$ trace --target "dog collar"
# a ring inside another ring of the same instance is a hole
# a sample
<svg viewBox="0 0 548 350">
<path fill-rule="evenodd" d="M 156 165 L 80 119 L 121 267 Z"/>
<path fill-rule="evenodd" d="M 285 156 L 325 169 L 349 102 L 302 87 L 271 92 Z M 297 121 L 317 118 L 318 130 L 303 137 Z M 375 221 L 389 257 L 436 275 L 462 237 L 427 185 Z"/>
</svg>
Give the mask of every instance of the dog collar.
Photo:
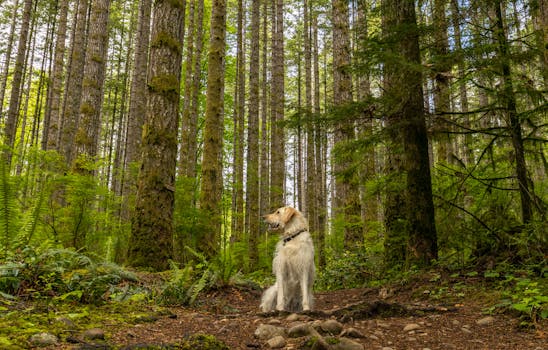
<svg viewBox="0 0 548 350">
<path fill-rule="evenodd" d="M 284 238 L 283 239 L 283 243 L 285 246 L 285 244 L 293 239 L 303 232 L 307 231 L 307 229 L 302 229 Z"/>
</svg>

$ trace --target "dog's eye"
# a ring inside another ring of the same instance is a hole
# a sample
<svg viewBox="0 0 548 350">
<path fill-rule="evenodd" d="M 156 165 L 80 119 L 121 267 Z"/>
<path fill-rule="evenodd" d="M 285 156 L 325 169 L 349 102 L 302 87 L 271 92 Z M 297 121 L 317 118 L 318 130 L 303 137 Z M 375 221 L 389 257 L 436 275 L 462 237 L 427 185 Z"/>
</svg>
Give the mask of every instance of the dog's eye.
<svg viewBox="0 0 548 350">
<path fill-rule="evenodd" d="M 277 210 L 276 214 L 279 214 L 280 212 L 281 211 Z"/>
</svg>

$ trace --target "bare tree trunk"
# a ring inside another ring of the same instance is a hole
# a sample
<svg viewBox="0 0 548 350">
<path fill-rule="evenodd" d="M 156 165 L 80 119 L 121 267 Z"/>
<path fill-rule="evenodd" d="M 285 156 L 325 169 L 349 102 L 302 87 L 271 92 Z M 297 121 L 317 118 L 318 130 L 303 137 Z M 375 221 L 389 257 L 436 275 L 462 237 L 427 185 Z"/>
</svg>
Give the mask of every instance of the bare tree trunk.
<svg viewBox="0 0 548 350">
<path fill-rule="evenodd" d="M 272 25 L 272 64 L 271 121 L 271 148 L 270 153 L 271 175 L 270 192 L 271 209 L 283 206 L 285 203 L 285 142 L 284 129 L 282 125 L 284 118 L 284 52 L 283 27 L 284 23 L 283 14 L 284 0 L 274 0 L 272 3 L 273 18 Z"/>
<path fill-rule="evenodd" d="M 17 21 L 17 16 L 19 4 L 19 0 L 15 0 L 12 11 L 13 15 L 9 34 L 8 45 L 6 49 L 4 66 L 2 74 L 2 80 L 0 90 L 0 123 L 4 122 L 3 121 L 3 110 L 4 100 L 9 72 L 11 58 L 13 47 L 15 40 L 15 28 Z"/>
<path fill-rule="evenodd" d="M 65 163 L 67 167 L 71 167 L 74 159 L 74 144 L 76 132 L 79 122 L 79 110 L 81 99 L 83 77 L 86 47 L 86 33 L 88 6 L 88 0 L 79 0 L 73 23 L 74 29 L 72 34 L 70 63 L 65 88 L 64 108 L 59 148 L 65 159 Z"/>
<path fill-rule="evenodd" d="M 130 239 L 128 261 L 133 266 L 145 266 L 160 270 L 166 269 L 173 252 L 173 217 L 177 147 L 177 134 L 183 35 L 185 1 L 166 1 L 160 0 L 155 2 L 152 30 L 148 86 L 149 94 L 142 145 L 143 157 L 139 178 L 135 213 L 132 220 L 132 233 Z"/>
<path fill-rule="evenodd" d="M 4 132 L 4 144 L 9 148 L 4 151 L 4 160 L 9 167 L 11 163 L 12 154 L 14 146 L 17 129 L 17 125 L 19 117 L 21 90 L 23 82 L 23 77 L 28 41 L 31 16 L 31 12 L 33 4 L 33 0 L 25 0 L 19 39 L 16 60 L 11 85 L 12 85 L 8 111 Z"/>
<path fill-rule="evenodd" d="M 88 36 L 88 42 L 86 50 L 86 61 L 84 71 L 82 95 L 79 113 L 80 113 L 79 122 L 76 135 L 75 145 L 78 156 L 84 156 L 85 161 L 95 161 L 97 154 L 101 124 L 101 110 L 103 99 L 103 89 L 107 56 L 108 42 L 108 25 L 110 5 L 110 0 L 94 0 L 92 3 Z M 86 168 L 86 164 L 75 164 L 78 170 L 82 170 Z"/>
<path fill-rule="evenodd" d="M 258 244 L 260 235 L 259 228 L 259 221 L 260 217 L 259 206 L 259 132 L 259 69 L 260 45 L 259 41 L 260 35 L 260 0 L 252 0 L 251 27 L 251 53 L 249 65 L 249 82 L 250 86 L 249 99 L 248 124 L 248 144 L 247 167 L 247 183 L 246 214 L 249 219 L 249 253 L 250 269 L 256 267 L 259 260 Z"/>
<path fill-rule="evenodd" d="M 66 42 L 67 20 L 69 0 L 61 0 L 59 3 L 59 16 L 57 22 L 58 23 L 52 75 L 52 80 L 48 90 L 48 101 L 46 109 L 44 134 L 43 139 L 43 149 L 52 150 L 59 150 L 59 136 L 61 117 L 60 113 L 61 109 L 61 93 L 64 77 L 64 62 Z"/>
<path fill-rule="evenodd" d="M 528 178 L 520 118 L 517 111 L 517 104 L 513 86 L 513 82 L 510 64 L 510 49 L 504 26 L 502 12 L 502 0 L 495 0 L 492 5 L 494 6 L 495 18 L 495 39 L 497 40 L 498 48 L 500 71 L 503 80 L 502 89 L 500 96 L 506 113 L 507 113 L 508 126 L 511 136 L 516 164 L 516 171 L 519 189 L 521 203 L 522 219 L 523 223 L 527 224 L 531 221 L 533 214 L 533 204 L 530 189 L 530 179 Z"/>
<path fill-rule="evenodd" d="M 204 146 L 202 166 L 202 175 L 200 203 L 200 207 L 207 220 L 204 236 L 199 239 L 199 246 L 206 257 L 211 258 L 218 254 L 221 235 L 222 205 L 221 201 L 222 195 L 222 156 L 224 124 L 223 120 L 224 110 L 224 70 L 226 23 L 226 0 L 214 0 L 212 6 L 210 40 L 208 54 L 208 72 L 204 138 Z"/>
<path fill-rule="evenodd" d="M 261 84 L 262 88 L 261 101 L 261 114 L 260 139 L 259 143 L 260 149 L 260 196 L 259 213 L 266 214 L 270 208 L 270 197 L 269 192 L 270 184 L 269 163 L 270 165 L 269 157 L 270 151 L 269 147 L 270 143 L 268 128 L 269 110 L 268 100 L 269 91 L 268 87 L 270 86 L 268 79 L 268 21 L 268 2 L 263 0 L 262 21 L 262 55 L 261 59 L 262 75 Z"/>
</svg>

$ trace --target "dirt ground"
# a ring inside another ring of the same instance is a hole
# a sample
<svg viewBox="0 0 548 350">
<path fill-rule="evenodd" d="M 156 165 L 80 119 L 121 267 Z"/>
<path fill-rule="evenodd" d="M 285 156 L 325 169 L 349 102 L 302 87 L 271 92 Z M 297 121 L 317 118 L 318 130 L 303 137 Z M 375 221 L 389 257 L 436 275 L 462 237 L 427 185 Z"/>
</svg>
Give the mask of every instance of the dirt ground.
<svg viewBox="0 0 548 350">
<path fill-rule="evenodd" d="M 357 329 L 364 337 L 353 339 L 364 345 L 365 349 L 399 350 L 404 349 L 432 350 L 437 349 L 522 349 L 541 350 L 548 349 L 548 337 L 546 321 L 533 327 L 522 328 L 517 315 L 495 312 L 488 316 L 485 310 L 498 301 L 478 292 L 474 287 L 463 287 L 463 281 L 459 281 L 460 289 L 453 291 L 450 283 L 441 289 L 428 284 L 418 283 L 412 285 L 383 288 L 354 289 L 315 293 L 315 311 L 303 317 L 310 320 L 336 318 L 346 326 Z M 247 288 L 228 288 L 209 293 L 201 298 L 196 308 L 169 307 L 167 314 L 151 322 L 139 323 L 130 328 L 120 329 L 108 336 L 108 343 L 121 347 L 139 344 L 163 344 L 176 342 L 187 336 L 197 333 L 207 333 L 215 336 L 231 349 L 267 349 L 267 345 L 253 336 L 260 323 L 289 327 L 292 322 L 287 320 L 288 314 L 265 315 L 259 311 L 260 291 Z M 345 312 L 379 302 L 389 305 L 401 306 L 410 313 L 388 312 Z M 285 349 L 299 349 L 305 341 L 301 338 L 288 339 Z M 403 329 L 413 323 L 415 330 Z"/>
</svg>

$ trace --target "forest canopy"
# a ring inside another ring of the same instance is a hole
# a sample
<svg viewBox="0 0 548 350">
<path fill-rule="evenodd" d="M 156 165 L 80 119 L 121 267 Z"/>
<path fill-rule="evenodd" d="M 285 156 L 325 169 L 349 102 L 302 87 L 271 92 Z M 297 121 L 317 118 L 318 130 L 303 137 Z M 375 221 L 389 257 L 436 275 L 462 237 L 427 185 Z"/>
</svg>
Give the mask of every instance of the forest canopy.
<svg viewBox="0 0 548 350">
<path fill-rule="evenodd" d="M 369 1 L 217 0 L 129 1 L 107 0 L 8 0 L 0 2 L 0 262 L 15 260 L 26 250 L 71 249 L 103 261 L 156 270 L 206 261 L 221 264 L 229 271 L 268 272 L 276 237 L 261 223 L 261 215 L 283 205 L 295 206 L 308 217 L 325 288 L 345 285 L 336 271 L 345 264 L 359 285 L 371 273 L 381 277 L 382 271 L 418 268 L 438 264 L 456 269 L 471 264 L 491 267 L 500 262 L 544 268 L 548 251 L 546 214 L 548 197 L 548 101 L 548 4 L 546 0 L 521 1 L 485 0 Z"/>
</svg>

